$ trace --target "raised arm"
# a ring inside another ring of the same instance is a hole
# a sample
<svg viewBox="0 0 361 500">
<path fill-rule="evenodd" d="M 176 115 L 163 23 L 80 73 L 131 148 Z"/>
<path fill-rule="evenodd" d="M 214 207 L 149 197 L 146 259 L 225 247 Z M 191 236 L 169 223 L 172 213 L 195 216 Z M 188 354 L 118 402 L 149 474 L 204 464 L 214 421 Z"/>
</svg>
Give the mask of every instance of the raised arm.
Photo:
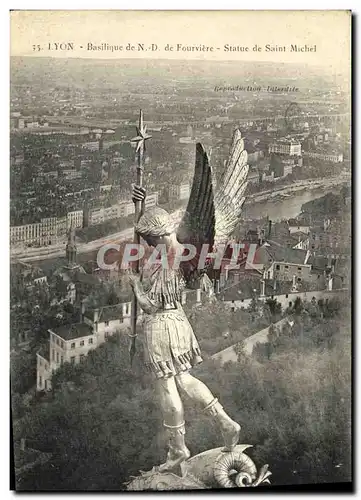
<svg viewBox="0 0 361 500">
<path fill-rule="evenodd" d="M 151 300 L 145 292 L 142 284 L 138 275 L 129 275 L 129 282 L 137 299 L 138 303 L 144 312 L 148 314 L 152 314 L 158 311 L 161 307 L 161 305 L 156 303 Z"/>
</svg>

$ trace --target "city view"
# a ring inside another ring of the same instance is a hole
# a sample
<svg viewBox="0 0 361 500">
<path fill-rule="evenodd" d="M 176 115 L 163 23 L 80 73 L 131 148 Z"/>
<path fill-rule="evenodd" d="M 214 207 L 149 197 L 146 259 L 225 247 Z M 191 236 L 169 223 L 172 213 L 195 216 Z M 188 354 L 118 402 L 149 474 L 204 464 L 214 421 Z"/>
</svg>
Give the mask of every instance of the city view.
<svg viewBox="0 0 361 500">
<path fill-rule="evenodd" d="M 162 207 L 178 223 L 189 206 L 200 144 L 212 171 L 213 189 L 222 187 L 226 168 L 243 168 L 234 188 L 242 192 L 242 213 L 228 241 L 243 244 L 235 268 L 206 269 L 212 289 L 205 289 L 198 278 L 182 292 L 180 302 L 197 337 L 204 361 L 192 371 L 218 394 L 232 417 L 241 424 L 242 442 L 255 445 L 248 454 L 256 464 L 270 464 L 272 486 L 351 482 L 351 374 L 350 370 L 351 224 L 351 109 L 349 73 L 327 71 L 321 66 L 271 62 L 146 59 L 116 60 L 12 56 L 11 61 L 10 124 L 10 317 L 12 420 L 16 489 L 20 491 L 91 491 L 137 489 L 129 480 L 160 461 L 166 444 L 160 434 L 161 421 L 143 364 L 144 347 L 138 346 L 133 365 L 129 365 L 128 343 L 135 326 L 139 339 L 145 333 L 144 311 L 138 307 L 138 323 L 132 284 L 120 266 L 101 266 L 99 251 L 133 242 L 136 210 L 134 187 L 137 182 L 137 131 L 140 109 L 149 135 L 142 158 L 145 213 Z M 205 436 L 206 420 L 204 416 L 190 425 L 186 435 L 193 455 L 221 445 L 216 428 Z M 185 403 L 186 423 L 196 410 Z M 242 139 L 244 164 L 235 152 Z M 108 251 L 108 263 L 119 258 Z M 144 431 L 151 421 L 154 433 Z"/>
</svg>

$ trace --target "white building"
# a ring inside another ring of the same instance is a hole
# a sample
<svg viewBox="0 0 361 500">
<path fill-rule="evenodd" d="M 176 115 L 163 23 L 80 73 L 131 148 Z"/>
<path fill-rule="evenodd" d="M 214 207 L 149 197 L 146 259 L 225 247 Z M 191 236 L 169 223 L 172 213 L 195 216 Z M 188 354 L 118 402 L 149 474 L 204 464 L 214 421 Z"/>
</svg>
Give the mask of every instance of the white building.
<svg viewBox="0 0 361 500">
<path fill-rule="evenodd" d="M 153 192 L 155 193 L 151 193 L 147 194 L 145 201 L 145 209 L 148 209 L 153 207 L 157 205 L 158 203 L 158 192 Z"/>
<path fill-rule="evenodd" d="M 280 139 L 274 142 L 269 145 L 269 153 L 273 153 L 284 154 L 292 156 L 294 155 L 301 156 L 301 143 L 293 138 L 288 139 L 284 138 L 285 139 Z"/>
<path fill-rule="evenodd" d="M 109 207 L 104 207 L 94 208 L 89 211 L 89 225 L 97 225 L 109 220 L 126 217 L 135 213 L 135 204 L 131 201 L 127 202 L 123 201 Z M 145 202 L 145 209 L 148 209 L 158 204 L 158 192 L 154 192 L 147 195 Z"/>
<path fill-rule="evenodd" d="M 76 364 L 84 362 L 85 358 L 91 349 L 93 349 L 105 342 L 107 338 L 115 333 L 126 329 L 131 328 L 131 313 L 132 305 L 131 300 L 111 306 L 107 306 L 90 310 L 85 310 L 84 302 L 82 305 L 79 323 L 67 325 L 63 325 L 57 328 L 49 329 L 49 350 L 47 353 L 41 352 L 37 352 L 37 391 L 51 390 L 51 378 L 53 373 L 65 362 Z M 181 301 L 182 305 L 187 303 L 199 305 L 202 303 L 202 293 L 201 289 L 183 291 Z M 143 312 L 139 307 L 138 314 L 138 319 L 142 322 Z"/>
<path fill-rule="evenodd" d="M 67 216 L 43 218 L 40 222 L 18 226 L 14 226 L 10 227 L 10 244 L 15 246 L 21 244 L 28 244 L 49 245 L 57 243 L 66 233 L 71 226 L 75 228 L 81 228 L 83 225 L 83 210 L 78 210 L 76 211 L 68 212 Z"/>
<path fill-rule="evenodd" d="M 186 184 L 181 184 L 179 185 L 175 184 L 170 186 L 169 189 L 169 199 L 172 200 L 179 200 L 188 199 L 190 195 L 190 187 L 189 183 L 184 183 Z"/>
<path fill-rule="evenodd" d="M 116 332 L 131 326 L 131 302 L 127 302 L 116 305 L 104 307 L 97 309 L 86 311 L 83 304 L 79 323 L 67 325 L 63 325 L 57 328 L 49 329 L 49 353 L 37 353 L 37 391 L 51 390 L 51 376 L 63 363 L 67 362 L 73 364 L 77 364 L 83 362 L 90 350 L 95 348 L 105 342 L 108 337 Z M 141 311 L 138 312 L 141 318 Z"/>
<path fill-rule="evenodd" d="M 343 161 L 343 154 L 341 153 L 325 153 L 306 151 L 308 152 L 303 152 L 303 156 L 307 158 L 311 158 L 318 159 L 331 162 L 332 163 L 342 163 Z"/>
<path fill-rule="evenodd" d="M 79 179 L 77 178 L 82 178 L 82 174 L 83 175 L 81 171 L 74 169 L 65 169 L 67 170 L 62 170 L 62 173 L 65 177 L 65 179 L 70 180 Z"/>
<path fill-rule="evenodd" d="M 98 151 L 99 149 L 99 141 L 90 141 L 92 142 L 87 142 L 82 145 L 83 148 L 92 151 Z"/>
<path fill-rule="evenodd" d="M 311 275 L 311 271 L 312 267 L 311 264 L 275 261 L 265 270 L 265 275 L 269 281 L 273 279 L 286 281 L 294 278 L 299 283 L 309 280 Z"/>
<path fill-rule="evenodd" d="M 76 228 L 82 228 L 83 226 L 83 210 L 75 210 L 77 211 L 72 211 L 67 213 L 67 230 L 71 227 Z"/>
<path fill-rule="evenodd" d="M 310 224 L 309 224 L 304 221 L 299 221 L 296 219 L 289 219 L 288 224 L 288 229 L 290 234 L 299 233 L 309 234 L 310 232 Z"/>
</svg>

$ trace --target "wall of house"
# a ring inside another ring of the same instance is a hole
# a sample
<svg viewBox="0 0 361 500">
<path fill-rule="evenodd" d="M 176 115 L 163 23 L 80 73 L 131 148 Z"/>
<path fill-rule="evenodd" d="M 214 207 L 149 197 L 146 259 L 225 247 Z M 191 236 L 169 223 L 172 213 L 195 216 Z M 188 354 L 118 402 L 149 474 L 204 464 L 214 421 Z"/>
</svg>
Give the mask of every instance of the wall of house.
<svg viewBox="0 0 361 500">
<path fill-rule="evenodd" d="M 49 362 L 43 357 L 39 354 L 37 354 L 37 384 L 36 382 L 37 391 L 47 390 L 51 390 L 51 377 L 52 373 L 51 371 Z"/>
<path fill-rule="evenodd" d="M 296 244 L 291 248 L 305 250 L 309 250 L 309 246 L 310 242 L 308 238 L 301 240 Z"/>
<path fill-rule="evenodd" d="M 98 345 L 105 342 L 108 336 L 113 335 L 115 332 L 131 326 L 131 319 L 130 315 L 123 318 L 119 318 L 106 322 L 102 322 L 98 324 L 98 330 L 97 335 L 98 341 Z"/>
<path fill-rule="evenodd" d="M 57 369 L 64 360 L 65 341 L 57 335 L 51 331 L 49 331 L 49 355 L 50 365 L 51 369 Z"/>
<path fill-rule="evenodd" d="M 72 339 L 65 342 L 64 358 L 64 362 L 72 362 L 72 358 L 75 358 L 74 363 L 76 364 L 80 362 L 80 356 L 86 356 L 90 350 L 96 348 L 100 343 L 96 335 L 95 334 L 82 337 L 76 339 Z"/>
<path fill-rule="evenodd" d="M 288 280 L 293 279 L 293 276 L 295 276 L 296 282 L 306 281 L 310 278 L 311 274 L 311 265 L 298 264 L 278 262 L 274 262 L 271 267 L 267 270 L 266 277 L 268 279 Z"/>
<path fill-rule="evenodd" d="M 292 305 L 297 297 L 301 298 L 299 299 L 310 301 L 313 297 L 317 300 L 339 295 L 346 292 L 346 289 L 339 289 L 337 290 L 323 290 L 319 291 L 297 292 L 291 292 L 288 294 L 273 295 L 273 299 L 277 300 L 277 302 L 281 303 L 282 309 L 286 309 L 291 303 Z M 246 309 L 250 306 L 252 299 L 250 298 L 248 299 L 232 301 L 225 301 L 226 304 L 235 309 Z M 270 298 L 270 296 L 258 297 L 258 299 L 263 302 Z"/>
<path fill-rule="evenodd" d="M 289 233 L 292 234 L 296 232 L 301 232 L 307 234 L 309 234 L 310 230 L 310 228 L 309 226 L 305 226 L 299 225 L 301 226 L 289 226 Z"/>
</svg>

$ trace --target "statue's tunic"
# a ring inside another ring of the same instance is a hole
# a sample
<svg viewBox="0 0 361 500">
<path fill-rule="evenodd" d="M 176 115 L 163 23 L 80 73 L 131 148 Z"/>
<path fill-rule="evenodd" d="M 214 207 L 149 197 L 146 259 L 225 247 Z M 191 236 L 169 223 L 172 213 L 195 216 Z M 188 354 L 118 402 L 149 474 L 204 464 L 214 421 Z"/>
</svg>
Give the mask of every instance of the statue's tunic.
<svg viewBox="0 0 361 500">
<path fill-rule="evenodd" d="M 158 268 L 152 276 L 150 288 L 144 292 L 157 309 L 156 313 L 144 315 L 144 333 L 143 338 L 145 362 L 147 368 L 158 378 L 167 377 L 178 374 L 189 369 L 202 361 L 199 345 L 192 328 L 181 305 L 181 293 L 185 286 L 185 282 L 180 271 Z"/>
</svg>

